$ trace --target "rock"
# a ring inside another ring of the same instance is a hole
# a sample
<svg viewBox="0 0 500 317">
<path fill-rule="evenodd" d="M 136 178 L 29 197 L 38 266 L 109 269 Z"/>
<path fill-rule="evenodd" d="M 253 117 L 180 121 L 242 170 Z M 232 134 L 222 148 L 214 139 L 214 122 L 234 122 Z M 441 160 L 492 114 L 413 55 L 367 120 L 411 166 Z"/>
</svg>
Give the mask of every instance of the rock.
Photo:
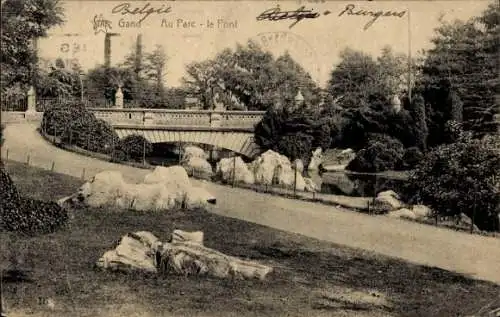
<svg viewBox="0 0 500 317">
<path fill-rule="evenodd" d="M 276 172 L 276 168 L 280 165 L 282 166 L 282 169 L 291 170 L 291 164 L 288 158 L 278 153 L 271 150 L 269 150 L 262 154 L 255 160 L 250 164 L 250 168 L 254 171 L 255 178 L 255 182 L 259 184 L 266 185 L 272 185 L 274 177 L 281 172 L 280 171 Z M 281 183 L 286 183 L 288 182 L 282 178 Z"/>
<path fill-rule="evenodd" d="M 153 173 L 146 175 L 145 180 L 149 183 L 130 184 L 124 182 L 120 173 L 107 171 L 96 174 L 92 181 L 86 183 L 73 195 L 59 200 L 59 204 L 64 205 L 74 205 L 80 203 L 94 207 L 117 207 L 123 209 L 130 209 L 138 211 L 159 211 L 172 210 L 183 206 L 188 209 L 195 208 L 206 208 L 211 204 L 216 204 L 216 198 L 208 192 L 205 188 L 201 188 L 192 186 L 183 167 L 171 167 L 169 168 L 159 167 Z"/>
<path fill-rule="evenodd" d="M 211 178 L 213 174 L 212 167 L 208 161 L 207 160 L 200 157 L 190 157 L 190 158 L 182 163 L 183 166 L 186 170 L 189 175 L 210 179 Z"/>
<path fill-rule="evenodd" d="M 207 209 L 211 205 L 216 205 L 216 198 L 211 194 L 204 188 L 200 187 L 196 187 L 192 186 L 186 194 L 184 203 L 185 203 L 184 207 L 188 209 L 199 209 L 197 208 Z"/>
<path fill-rule="evenodd" d="M 240 157 L 233 158 L 226 158 L 222 159 L 217 163 L 216 170 L 216 175 L 220 178 L 227 183 L 233 183 L 233 177 L 234 169 L 236 169 L 234 176 L 236 184 L 237 183 L 254 184 L 255 181 L 253 173 L 250 170 Z"/>
<path fill-rule="evenodd" d="M 432 217 L 432 210 L 428 207 L 424 205 L 414 205 L 412 208 L 413 213 L 419 218 L 425 218 Z"/>
<path fill-rule="evenodd" d="M 159 257 L 161 260 L 159 267 L 161 272 L 164 274 L 171 272 L 178 274 L 189 275 L 207 275 L 219 278 L 264 279 L 272 271 L 271 267 L 260 264 L 256 262 L 241 260 L 235 257 L 230 256 L 196 243 L 188 242 L 182 243 L 165 243 Z"/>
<path fill-rule="evenodd" d="M 181 162 L 188 161 L 192 158 L 200 158 L 206 160 L 209 158 L 209 155 L 202 149 L 198 147 L 191 145 L 190 146 L 186 146 L 183 151 Z"/>
<path fill-rule="evenodd" d="M 110 270 L 116 270 L 128 272 L 139 270 L 145 272 L 167 274 L 172 272 L 177 274 L 190 275 L 207 275 L 220 278 L 263 279 L 274 270 L 270 267 L 253 261 L 242 260 L 203 246 L 203 232 L 188 232 L 180 230 L 174 230 L 170 243 L 161 243 L 151 232 L 143 231 L 128 234 L 122 238 L 118 246 L 113 250 L 107 251 L 97 262 L 97 267 Z"/>
<path fill-rule="evenodd" d="M 402 208 L 394 211 L 390 211 L 387 215 L 390 217 L 395 218 L 412 219 L 414 220 L 418 218 L 418 216 L 411 210 L 406 208 Z"/>
<path fill-rule="evenodd" d="M 306 185 L 300 170 L 294 171 L 294 170 L 288 158 L 271 150 L 268 150 L 251 163 L 248 168 L 254 172 L 255 178 L 255 183 L 263 185 L 273 185 L 275 184 L 287 188 L 293 188 L 296 180 L 296 189 L 300 191 L 304 190 Z M 294 173 L 296 173 L 296 179 L 294 174 Z"/>
<path fill-rule="evenodd" d="M 105 252 L 103 256 L 96 263 L 97 267 L 110 270 L 129 271 L 135 271 L 137 270 L 152 273 L 157 273 L 157 266 L 155 256 L 157 249 L 161 246 L 161 242 L 150 232 L 142 231 L 125 235 L 115 249 Z"/>
<path fill-rule="evenodd" d="M 389 191 L 384 191 L 379 193 L 375 199 L 374 203 L 373 208 L 377 211 L 385 213 L 386 212 L 390 212 L 399 209 L 401 209 L 403 206 L 402 202 L 399 199 L 399 195 L 393 191 L 391 190 L 387 190 Z"/>
<path fill-rule="evenodd" d="M 167 167 L 157 166 L 153 172 L 146 175 L 143 182 L 146 184 L 162 183 L 168 188 L 172 191 L 183 191 L 191 187 L 191 183 L 188 175 L 185 169 L 181 166 L 175 166 Z"/>
<path fill-rule="evenodd" d="M 314 181 L 310 178 L 304 177 L 304 180 L 305 186 L 304 190 L 308 192 L 318 192 L 320 189 Z"/>
<path fill-rule="evenodd" d="M 188 242 L 198 243 L 202 245 L 203 245 L 204 235 L 202 231 L 190 232 L 185 231 L 177 229 L 173 231 L 171 239 L 171 243 L 185 242 L 190 241 Z"/>
<path fill-rule="evenodd" d="M 319 166 L 323 163 L 323 155 L 322 150 L 321 148 L 317 148 L 316 150 L 312 152 L 312 157 L 310 162 L 308 166 L 308 170 L 318 170 Z"/>
<path fill-rule="evenodd" d="M 478 227 L 476 225 L 472 225 L 472 220 L 472 219 L 463 213 L 461 213 L 461 214 L 457 216 L 455 222 L 457 227 L 458 226 L 460 228 L 468 229 L 472 226 L 473 226 L 473 232 L 478 232 L 480 231 Z"/>
</svg>

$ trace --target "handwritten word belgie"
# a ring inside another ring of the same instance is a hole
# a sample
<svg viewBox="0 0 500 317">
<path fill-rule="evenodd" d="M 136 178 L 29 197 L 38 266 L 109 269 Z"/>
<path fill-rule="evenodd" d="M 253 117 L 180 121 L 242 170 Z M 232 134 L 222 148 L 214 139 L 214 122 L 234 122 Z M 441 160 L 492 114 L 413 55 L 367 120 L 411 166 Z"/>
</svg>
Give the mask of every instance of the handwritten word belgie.
<svg viewBox="0 0 500 317">
<path fill-rule="evenodd" d="M 288 27 L 291 28 L 299 22 L 304 19 L 311 19 L 318 18 L 321 14 L 317 12 L 313 12 L 313 10 L 306 10 L 304 5 L 297 10 L 287 11 L 281 11 L 279 4 L 277 7 L 266 10 L 257 17 L 257 21 L 261 21 L 266 20 L 270 21 L 289 20 L 296 20 Z"/>
<path fill-rule="evenodd" d="M 331 12 L 327 10 L 322 13 L 314 12 L 314 9 L 307 10 L 304 5 L 295 10 L 287 11 L 281 11 L 279 4 L 277 7 L 266 10 L 256 17 L 257 21 L 271 21 L 292 20 L 296 20 L 288 27 L 291 28 L 301 21 L 307 19 L 316 19 L 322 15 L 325 16 L 330 14 Z M 339 13 L 338 17 L 345 16 L 368 16 L 373 18 L 366 23 L 363 29 L 366 30 L 373 25 L 375 21 L 381 17 L 392 17 L 401 18 L 406 14 L 405 10 L 397 12 L 398 11 L 384 11 L 380 10 L 372 11 L 360 9 L 357 9 L 354 4 L 349 4 Z"/>
<path fill-rule="evenodd" d="M 357 7 L 353 4 L 348 4 L 345 8 L 339 15 L 339 17 L 343 15 L 352 16 L 369 16 L 374 18 L 364 25 L 364 30 L 368 29 L 378 18 L 383 17 L 395 17 L 402 18 L 406 13 L 406 11 L 395 12 L 391 11 L 370 11 L 355 9 Z"/>
<path fill-rule="evenodd" d="M 154 14 L 162 15 L 167 14 L 171 12 L 171 6 L 166 6 L 162 4 L 162 5 L 158 7 L 153 7 L 149 2 L 144 5 L 138 7 L 134 7 L 129 3 L 122 3 L 116 6 L 112 10 L 112 14 L 117 14 L 135 16 L 143 16 L 137 22 L 139 24 L 151 15 Z"/>
</svg>

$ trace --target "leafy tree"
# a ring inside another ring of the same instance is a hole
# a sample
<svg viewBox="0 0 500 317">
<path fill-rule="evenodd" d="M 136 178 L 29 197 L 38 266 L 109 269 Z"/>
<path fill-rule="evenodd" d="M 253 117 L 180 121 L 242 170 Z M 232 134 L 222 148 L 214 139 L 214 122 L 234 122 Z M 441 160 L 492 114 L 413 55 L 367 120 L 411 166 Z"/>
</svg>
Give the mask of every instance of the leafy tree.
<svg viewBox="0 0 500 317">
<path fill-rule="evenodd" d="M 266 110 L 272 107 L 291 106 L 299 88 L 305 99 L 306 103 L 315 104 L 319 103 L 319 90 L 307 72 L 286 53 L 275 60 L 270 52 L 263 51 L 261 47 L 252 42 L 248 42 L 246 46 L 238 45 L 235 51 L 227 49 L 218 54 L 214 59 L 190 64 L 186 69 L 188 75 L 184 80 L 185 88 L 192 95 L 198 97 L 207 108 L 214 108 L 217 99 L 229 108 L 243 108 L 251 110 Z"/>
<path fill-rule="evenodd" d="M 41 70 L 37 73 L 36 88 L 35 86 L 37 96 L 44 98 L 52 98 L 59 97 L 64 98 L 79 97 L 82 89 L 80 82 L 79 73 L 73 69 L 67 68 L 63 61 L 60 58 L 56 60 L 55 66 L 51 67 L 48 71 Z"/>
<path fill-rule="evenodd" d="M 0 77 L 0 83 L 3 91 L 6 87 L 12 86 L 15 83 L 20 83 L 23 87 L 32 84 L 37 70 L 37 60 L 35 48 L 33 44 L 38 38 L 46 36 L 47 30 L 54 26 L 63 24 L 63 10 L 58 0 L 4 0 L 1 4 L 1 46 L 0 63 L 2 71 Z"/>
<path fill-rule="evenodd" d="M 408 62 L 405 55 L 395 54 L 389 47 L 385 47 L 382 51 L 381 56 L 376 60 L 368 54 L 348 48 L 342 51 L 340 54 L 341 61 L 332 71 L 327 85 L 327 89 L 331 96 L 338 99 L 343 108 L 361 108 L 369 106 L 373 103 L 377 103 L 388 104 L 394 95 L 401 95 L 407 86 L 407 76 L 403 75 L 408 73 Z"/>
<path fill-rule="evenodd" d="M 158 90 L 162 91 L 164 84 L 165 66 L 166 68 L 167 57 L 163 47 L 160 45 L 156 45 L 155 49 L 151 53 L 147 53 L 145 57 L 146 62 L 144 66 L 147 79 L 153 81 L 156 85 Z"/>
<path fill-rule="evenodd" d="M 499 88 L 498 71 L 498 45 L 499 13 L 497 5 L 491 4 L 479 17 L 473 18 L 465 22 L 457 21 L 450 23 L 444 23 L 436 29 L 436 34 L 433 40 L 434 47 L 426 53 L 426 58 L 422 67 L 422 85 L 427 92 L 424 97 L 431 106 L 433 112 L 447 112 L 441 108 L 449 106 L 441 101 L 448 89 L 458 96 L 449 95 L 454 100 L 447 103 L 456 103 L 458 98 L 463 105 L 463 114 L 464 128 L 480 134 L 495 131 L 493 115 L 498 112 L 498 102 L 494 99 Z M 454 117 L 448 120 L 460 121 L 462 114 L 455 113 Z M 445 90 L 442 94 L 432 93 L 437 90 Z M 448 85 L 442 85 L 445 81 Z"/>
</svg>

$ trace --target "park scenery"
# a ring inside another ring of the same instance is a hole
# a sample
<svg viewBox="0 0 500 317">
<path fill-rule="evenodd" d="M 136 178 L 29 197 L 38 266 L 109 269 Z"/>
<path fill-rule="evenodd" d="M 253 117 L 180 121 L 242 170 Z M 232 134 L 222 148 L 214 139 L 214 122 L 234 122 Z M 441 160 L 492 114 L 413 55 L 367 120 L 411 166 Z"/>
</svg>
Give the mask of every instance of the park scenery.
<svg viewBox="0 0 500 317">
<path fill-rule="evenodd" d="M 408 16 L 408 37 L 422 40 L 418 52 L 407 38 L 392 38 L 375 48 L 331 34 L 336 49 L 315 48 L 306 36 L 296 35 L 331 12 L 306 15 L 307 6 L 287 14 L 267 3 L 241 5 L 257 10 L 248 17 L 258 30 L 272 23 L 275 31 L 241 36 L 248 26 L 233 3 L 235 19 L 221 18 L 203 23 L 163 18 L 176 9 L 160 3 L 108 3 L 114 14 L 143 16 L 136 21 L 112 20 L 89 9 L 88 31 L 103 44 L 103 55 L 86 54 L 88 44 L 64 44 L 48 57 L 42 44 L 78 21 L 82 1 L 32 0 L 2 0 L 1 23 L 0 290 L 1 316 L 357 316 L 440 316 L 500 317 L 500 219 L 499 16 L 498 3 L 463 3 L 475 9 L 457 19 L 435 14 L 428 20 L 435 24 L 428 34 L 412 35 Z M 182 38 L 152 40 L 145 26 L 158 18 L 157 29 L 211 28 L 228 43 L 192 47 L 196 54 L 173 49 Z M 333 4 L 342 20 L 371 16 L 373 20 L 351 32 L 370 38 L 387 23 L 398 23 L 411 12 L 410 8 L 384 15 L 346 3 Z M 290 26 L 282 20 L 295 14 L 306 14 Z M 432 11 L 432 4 L 420 4 L 412 10 Z M 269 43 L 286 43 L 279 52 Z M 402 52 L 400 42 L 408 42 L 407 53 Z M 68 59 L 65 47 L 79 58 Z"/>
</svg>

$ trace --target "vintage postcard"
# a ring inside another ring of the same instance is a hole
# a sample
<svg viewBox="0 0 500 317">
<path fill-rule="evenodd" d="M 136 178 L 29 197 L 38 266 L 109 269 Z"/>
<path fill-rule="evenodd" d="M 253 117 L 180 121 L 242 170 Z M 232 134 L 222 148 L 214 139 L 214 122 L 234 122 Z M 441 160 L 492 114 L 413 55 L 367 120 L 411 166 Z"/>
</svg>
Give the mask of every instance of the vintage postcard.
<svg viewBox="0 0 500 317">
<path fill-rule="evenodd" d="M 171 1 L 1 0 L 0 312 L 2 317 L 37 316 L 175 317 L 326 316 L 397 317 L 500 316 L 500 197 L 499 2 L 486 0 L 406 1 L 327 1 L 323 0 L 267 1 Z"/>
</svg>

